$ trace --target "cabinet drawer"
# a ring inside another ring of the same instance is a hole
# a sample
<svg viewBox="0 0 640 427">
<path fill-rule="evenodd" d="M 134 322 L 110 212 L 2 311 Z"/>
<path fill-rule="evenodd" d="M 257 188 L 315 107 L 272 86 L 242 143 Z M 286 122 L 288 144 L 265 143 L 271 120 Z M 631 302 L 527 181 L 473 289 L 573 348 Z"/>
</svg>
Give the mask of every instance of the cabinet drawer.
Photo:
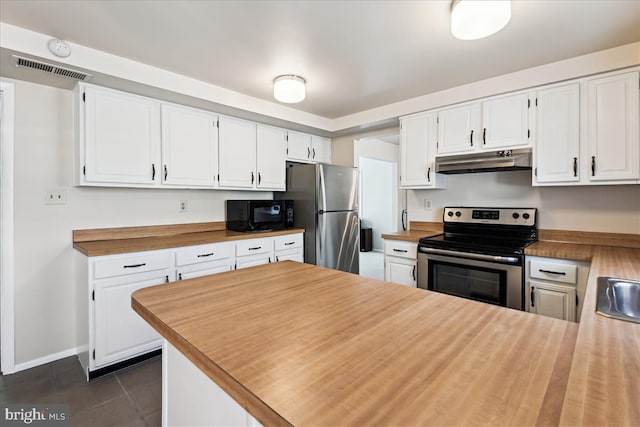
<svg viewBox="0 0 640 427">
<path fill-rule="evenodd" d="M 236 256 L 242 256 L 259 254 L 273 252 L 273 238 L 261 238 L 259 239 L 241 240 L 236 242 Z"/>
<path fill-rule="evenodd" d="M 530 260 L 530 267 L 529 274 L 531 278 L 545 279 L 546 280 L 565 283 L 576 284 L 577 282 L 577 265 L 565 264 L 551 261 L 535 260 Z"/>
<path fill-rule="evenodd" d="M 274 238 L 275 246 L 276 251 L 288 249 L 298 248 L 303 246 L 303 234 L 290 234 L 292 235 L 277 236 Z"/>
<path fill-rule="evenodd" d="M 165 253 L 145 254 L 140 254 L 132 256 L 122 256 L 94 261 L 93 266 L 93 279 L 99 279 L 117 276 L 133 274 L 158 270 L 167 269 L 170 267 L 170 252 Z"/>
<path fill-rule="evenodd" d="M 417 259 L 417 243 L 401 241 L 389 240 L 385 240 L 384 247 L 384 252 L 386 255 L 407 258 L 413 259 Z"/>
<path fill-rule="evenodd" d="M 233 244 L 227 243 L 217 243 L 215 244 L 192 246 L 179 249 L 176 253 L 176 266 L 181 266 L 206 262 L 233 257 Z"/>
</svg>

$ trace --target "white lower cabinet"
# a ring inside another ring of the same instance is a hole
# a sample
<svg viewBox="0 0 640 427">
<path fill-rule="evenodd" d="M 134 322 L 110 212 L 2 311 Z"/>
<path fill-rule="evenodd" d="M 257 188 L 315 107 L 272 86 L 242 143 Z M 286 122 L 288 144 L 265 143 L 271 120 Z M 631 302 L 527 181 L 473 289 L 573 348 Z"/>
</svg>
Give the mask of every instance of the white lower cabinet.
<svg viewBox="0 0 640 427">
<path fill-rule="evenodd" d="M 385 240 L 384 245 L 384 268 L 385 280 L 394 283 L 413 287 L 417 287 L 417 243 L 392 240 Z"/>
<path fill-rule="evenodd" d="M 134 291 L 150 286 L 166 283 L 169 277 L 169 271 L 159 271 L 151 278 L 140 280 L 140 278 L 126 277 L 119 283 L 100 282 L 95 285 L 95 300 L 94 311 L 95 317 L 94 352 L 92 356 L 97 369 L 159 348 L 161 344 L 161 338 L 156 331 L 131 309 L 131 295 Z"/>
<path fill-rule="evenodd" d="M 275 262 L 290 260 L 300 262 L 304 262 L 304 243 L 303 234 L 295 234 L 293 235 L 278 236 L 274 238 Z"/>
<path fill-rule="evenodd" d="M 80 358 L 88 361 L 87 371 L 93 371 L 143 354 L 161 347 L 161 339 L 158 333 L 131 309 L 131 294 L 138 289 L 169 282 L 174 279 L 174 273 L 170 250 L 162 250 L 118 255 L 110 255 L 91 258 L 88 263 L 89 312 L 89 358 Z"/>
<path fill-rule="evenodd" d="M 576 321 L 576 308 L 577 304 L 576 293 L 576 288 L 573 286 L 558 285 L 530 280 L 530 312 L 542 315 L 570 321 Z"/>
<path fill-rule="evenodd" d="M 175 253 L 176 275 L 176 280 L 184 280 L 198 277 L 206 275 L 219 273 L 232 270 L 234 265 L 234 251 L 235 247 L 233 242 L 225 242 L 210 244 L 193 246 L 177 249 Z"/>
<path fill-rule="evenodd" d="M 529 312 L 570 321 L 579 321 L 589 268 L 589 264 L 585 262 L 531 256 L 527 256 L 526 267 L 527 282 L 526 287 L 526 308 Z"/>
<path fill-rule="evenodd" d="M 267 238 L 258 238 L 238 241 L 236 244 L 236 257 L 235 268 L 238 269 L 271 263 L 274 259 L 274 243 L 273 238 L 269 237 Z"/>
<path fill-rule="evenodd" d="M 77 273 L 80 281 L 84 283 L 83 299 L 88 298 L 87 310 L 80 310 L 79 318 L 86 318 L 88 327 L 81 326 L 82 331 L 78 332 L 80 339 L 86 343 L 86 350 L 79 355 L 80 363 L 90 379 L 95 371 L 159 349 L 162 343 L 160 335 L 131 308 L 131 294 L 140 289 L 151 286 L 239 269 L 287 259 L 303 262 L 303 233 L 287 235 L 247 239 L 168 249 L 91 257 L 79 256 L 77 264 Z"/>
</svg>

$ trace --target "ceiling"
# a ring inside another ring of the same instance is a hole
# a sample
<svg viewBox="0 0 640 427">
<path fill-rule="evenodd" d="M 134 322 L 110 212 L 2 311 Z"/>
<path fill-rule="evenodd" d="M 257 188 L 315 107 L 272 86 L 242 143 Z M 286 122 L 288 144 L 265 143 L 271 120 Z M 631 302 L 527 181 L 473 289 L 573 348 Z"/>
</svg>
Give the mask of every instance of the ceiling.
<svg viewBox="0 0 640 427">
<path fill-rule="evenodd" d="M 293 108 L 331 119 L 340 117 L 479 80 L 626 44 L 640 41 L 640 0 L 585 0 L 517 0 L 512 2 L 512 19 L 505 29 L 487 39 L 472 41 L 457 40 L 449 33 L 450 1 L 166 1 L 1 0 L 0 18 L 3 22 L 168 70 L 247 95 L 272 101 L 272 79 L 279 74 L 299 74 L 307 79 L 307 98 Z"/>
</svg>

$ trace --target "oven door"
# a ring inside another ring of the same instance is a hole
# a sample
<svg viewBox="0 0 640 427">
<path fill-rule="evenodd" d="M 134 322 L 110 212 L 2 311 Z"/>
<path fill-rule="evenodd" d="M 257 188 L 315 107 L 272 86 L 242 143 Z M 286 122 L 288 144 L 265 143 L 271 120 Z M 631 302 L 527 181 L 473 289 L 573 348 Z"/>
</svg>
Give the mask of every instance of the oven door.
<svg viewBox="0 0 640 427">
<path fill-rule="evenodd" d="M 515 257 L 500 262 L 465 258 L 462 252 L 459 257 L 422 252 L 430 248 L 421 248 L 418 257 L 418 287 L 421 288 L 519 310 L 523 310 L 523 270 L 519 258 Z M 471 257 L 479 256 L 473 253 L 467 255 Z"/>
</svg>

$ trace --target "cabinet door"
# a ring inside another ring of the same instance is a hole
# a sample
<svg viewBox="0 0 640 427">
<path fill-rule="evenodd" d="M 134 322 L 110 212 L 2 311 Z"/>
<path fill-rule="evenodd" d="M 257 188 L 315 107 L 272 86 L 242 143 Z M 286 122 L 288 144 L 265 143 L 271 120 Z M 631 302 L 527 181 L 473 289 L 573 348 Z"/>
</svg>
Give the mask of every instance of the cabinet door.
<svg viewBox="0 0 640 427">
<path fill-rule="evenodd" d="M 482 142 L 481 135 L 478 135 L 477 129 L 479 128 L 480 112 L 480 104 L 475 103 L 447 109 L 438 112 L 438 143 L 437 150 L 438 154 L 469 152 L 474 150 L 481 146 Z"/>
<path fill-rule="evenodd" d="M 535 178 L 536 183 L 579 182 L 579 164 L 580 124 L 579 111 L 580 107 L 579 84 L 576 83 L 538 91 L 536 98 L 537 119 L 536 128 L 536 147 L 534 151 L 536 169 Z"/>
<path fill-rule="evenodd" d="M 394 283 L 413 287 L 417 287 L 417 262 L 414 260 L 385 256 L 385 280 Z"/>
<path fill-rule="evenodd" d="M 315 136 L 311 136 L 311 150 L 312 160 L 319 163 L 331 163 L 331 140 L 327 138 Z"/>
<path fill-rule="evenodd" d="M 287 138 L 287 158 L 295 160 L 311 160 L 311 135 L 290 131 L 288 131 Z"/>
<path fill-rule="evenodd" d="M 256 158 L 256 124 L 251 122 L 227 117 L 219 117 L 219 172 L 220 176 L 219 185 L 221 187 L 240 188 L 251 189 L 255 187 L 257 177 L 255 172 Z"/>
<path fill-rule="evenodd" d="M 527 93 L 489 100 L 482 103 L 482 132 L 481 139 L 483 148 L 496 148 L 513 147 L 525 145 L 529 143 L 528 109 L 529 101 Z"/>
<path fill-rule="evenodd" d="M 575 321 L 576 317 L 576 291 L 575 287 L 550 284 L 531 280 L 530 285 L 529 305 L 530 307 L 530 312 L 559 319 L 571 321 Z"/>
<path fill-rule="evenodd" d="M 591 181 L 638 179 L 640 166 L 639 121 L 639 77 L 637 72 L 592 80 L 588 82 L 588 120 L 589 176 Z"/>
<path fill-rule="evenodd" d="M 145 98 L 116 91 L 87 86 L 84 93 L 84 125 L 85 181 L 95 183 L 145 184 L 152 185 L 160 182 L 159 158 L 160 152 L 160 108 L 158 102 Z"/>
<path fill-rule="evenodd" d="M 285 190 L 286 186 L 285 182 L 286 178 L 285 150 L 286 138 L 286 131 L 281 129 L 268 126 L 258 125 L 257 128 L 257 188 L 261 189 L 278 190 Z"/>
<path fill-rule="evenodd" d="M 290 260 L 300 262 L 304 262 L 304 248 L 294 248 L 296 249 L 283 250 L 275 252 L 275 261 L 277 262 L 281 261 Z"/>
<path fill-rule="evenodd" d="M 177 270 L 177 281 L 200 277 L 208 275 L 216 274 L 232 270 L 232 265 L 228 262 L 223 261 L 219 261 L 219 262 L 207 264 L 206 266 L 196 266 L 200 268 L 195 269 L 194 266 L 182 268 Z"/>
<path fill-rule="evenodd" d="M 436 122 L 436 117 L 434 113 L 429 113 L 424 115 L 414 116 L 402 119 L 401 126 L 400 159 L 400 187 L 429 187 L 434 185 L 435 179 L 433 144 L 435 140 Z"/>
<path fill-rule="evenodd" d="M 167 104 L 162 104 L 162 183 L 166 184 L 196 187 L 214 187 L 218 166 L 218 133 L 216 125 L 217 116 L 210 113 Z"/>
<path fill-rule="evenodd" d="M 96 367 L 107 365 L 145 353 L 161 346 L 161 336 L 131 308 L 131 294 L 135 291 L 150 286 L 165 283 L 169 278 L 169 271 L 159 272 L 156 278 L 147 278 L 141 281 L 121 281 L 116 283 L 104 282 L 95 284 L 95 363 Z"/>
<path fill-rule="evenodd" d="M 263 253 L 265 254 L 260 254 L 248 256 L 238 257 L 236 259 L 236 263 L 235 268 L 238 269 L 246 268 L 261 265 L 268 264 L 274 261 L 272 253 Z"/>
</svg>

